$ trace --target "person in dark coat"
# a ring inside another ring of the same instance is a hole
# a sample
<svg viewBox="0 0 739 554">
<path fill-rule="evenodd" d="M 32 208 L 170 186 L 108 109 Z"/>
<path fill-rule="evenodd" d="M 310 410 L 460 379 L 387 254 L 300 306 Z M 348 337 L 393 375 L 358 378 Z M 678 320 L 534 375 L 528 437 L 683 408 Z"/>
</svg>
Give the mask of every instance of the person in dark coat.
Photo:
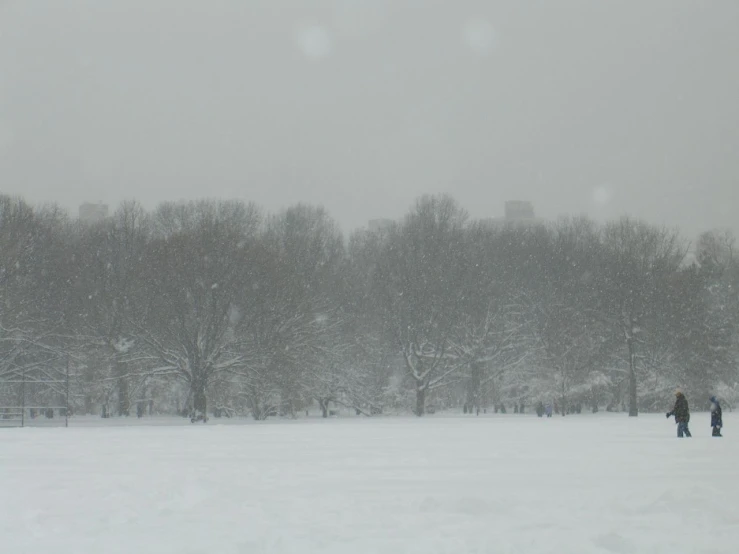
<svg viewBox="0 0 739 554">
<path fill-rule="evenodd" d="M 677 434 L 678 438 L 683 438 L 683 436 L 692 437 L 688 427 L 690 416 L 689 407 L 687 399 L 682 392 L 678 390 L 675 394 L 676 397 L 676 401 L 672 411 L 666 414 L 667 418 L 674 416 L 677 424 Z"/>
<path fill-rule="evenodd" d="M 721 430 L 723 425 L 722 420 L 722 410 L 719 402 L 715 396 L 711 396 L 710 400 L 712 404 L 711 409 L 711 418 L 712 436 L 717 437 L 722 437 Z"/>
</svg>

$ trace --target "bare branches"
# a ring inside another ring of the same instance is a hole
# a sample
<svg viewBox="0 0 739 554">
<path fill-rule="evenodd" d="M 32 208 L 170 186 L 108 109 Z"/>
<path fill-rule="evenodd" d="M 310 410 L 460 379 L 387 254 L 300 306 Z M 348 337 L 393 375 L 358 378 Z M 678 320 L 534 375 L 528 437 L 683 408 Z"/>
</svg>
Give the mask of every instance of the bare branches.
<svg viewBox="0 0 739 554">
<path fill-rule="evenodd" d="M 50 382 L 56 367 L 68 358 L 79 381 L 73 396 L 89 411 L 113 403 L 124 416 L 132 405 L 154 397 L 172 411 L 206 412 L 206 397 L 221 409 L 262 418 L 277 413 L 292 416 L 315 401 L 326 411 L 331 403 L 371 415 L 392 407 L 405 410 L 415 397 L 415 413 L 423 414 L 427 405 L 481 407 L 510 401 L 607 402 L 659 402 L 651 392 L 678 380 L 697 388 L 735 380 L 739 343 L 739 273 L 733 237 L 727 233 L 707 233 L 696 242 L 694 264 L 679 233 L 627 218 L 601 226 L 582 217 L 538 225 L 504 225 L 468 221 L 468 215 L 447 195 L 420 198 L 403 219 L 378 230 L 357 232 L 346 244 L 336 224 L 323 209 L 299 204 L 266 219 L 251 203 L 209 201 L 165 204 L 148 214 L 136 203 L 124 203 L 109 220 L 87 226 L 73 224 L 56 210 L 36 210 L 18 200 L 0 197 L 0 379 L 15 380 L 19 374 Z"/>
</svg>

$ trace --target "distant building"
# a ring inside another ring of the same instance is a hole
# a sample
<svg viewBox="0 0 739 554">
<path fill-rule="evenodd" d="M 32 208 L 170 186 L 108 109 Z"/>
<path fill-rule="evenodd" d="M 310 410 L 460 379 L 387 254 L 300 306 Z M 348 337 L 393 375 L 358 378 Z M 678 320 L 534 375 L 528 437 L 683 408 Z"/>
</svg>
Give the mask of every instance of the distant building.
<svg viewBox="0 0 739 554">
<path fill-rule="evenodd" d="M 514 200 L 516 201 L 506 201 L 504 208 L 504 217 L 487 218 L 484 221 L 494 226 L 499 227 L 510 225 L 519 226 L 533 226 L 542 224 L 543 220 L 536 217 L 533 204 L 528 201 Z"/>
<path fill-rule="evenodd" d="M 100 203 L 95 204 L 91 203 L 84 203 L 79 208 L 79 219 L 83 222 L 89 224 L 93 224 L 101 221 L 107 218 L 109 210 L 107 205 Z"/>
<path fill-rule="evenodd" d="M 509 221 L 534 220 L 535 218 L 534 208 L 532 203 L 528 201 L 505 201 L 505 219 Z"/>
<path fill-rule="evenodd" d="M 369 231 L 374 232 L 382 231 L 387 230 L 393 225 L 394 221 L 390 219 L 374 219 L 369 221 L 368 225 Z"/>
</svg>

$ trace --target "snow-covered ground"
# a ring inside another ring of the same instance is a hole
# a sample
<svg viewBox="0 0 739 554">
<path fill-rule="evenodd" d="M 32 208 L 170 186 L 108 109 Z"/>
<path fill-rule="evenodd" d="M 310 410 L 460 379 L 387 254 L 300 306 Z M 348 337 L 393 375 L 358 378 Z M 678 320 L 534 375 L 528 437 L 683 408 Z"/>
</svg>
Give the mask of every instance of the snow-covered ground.
<svg viewBox="0 0 739 554">
<path fill-rule="evenodd" d="M 581 415 L 547 420 L 528 415 L 367 419 L 362 418 L 235 424 L 182 425 L 180 420 L 134 420 L 130 426 L 73 421 L 70 429 L 0 429 L 0 546 L 5 553 L 101 554 L 364 553 L 558 553 L 727 553 L 739 549 L 739 417 L 726 413 L 724 439 L 711 439 L 708 414 L 693 414 L 693 440 L 676 440 L 674 423 L 657 414 L 632 419 L 622 414 Z"/>
</svg>

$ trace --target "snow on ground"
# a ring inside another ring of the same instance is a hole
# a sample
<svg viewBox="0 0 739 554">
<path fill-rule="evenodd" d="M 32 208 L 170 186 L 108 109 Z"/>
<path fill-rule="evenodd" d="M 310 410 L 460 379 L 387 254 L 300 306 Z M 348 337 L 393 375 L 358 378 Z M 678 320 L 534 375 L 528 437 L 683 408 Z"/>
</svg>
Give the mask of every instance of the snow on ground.
<svg viewBox="0 0 739 554">
<path fill-rule="evenodd" d="M 130 426 L 73 421 L 70 428 L 0 429 L 0 541 L 3 553 L 252 554 L 469 553 L 727 553 L 739 548 L 739 516 L 737 468 L 739 457 L 739 417 L 727 413 L 725 439 L 711 439 L 708 414 L 694 414 L 691 424 L 694 439 L 676 440 L 674 423 L 659 415 L 643 415 L 636 419 L 617 413 L 539 419 L 530 415 L 365 419 L 360 418 L 235 424 L 160 425 L 173 420 L 133 420 Z"/>
</svg>

